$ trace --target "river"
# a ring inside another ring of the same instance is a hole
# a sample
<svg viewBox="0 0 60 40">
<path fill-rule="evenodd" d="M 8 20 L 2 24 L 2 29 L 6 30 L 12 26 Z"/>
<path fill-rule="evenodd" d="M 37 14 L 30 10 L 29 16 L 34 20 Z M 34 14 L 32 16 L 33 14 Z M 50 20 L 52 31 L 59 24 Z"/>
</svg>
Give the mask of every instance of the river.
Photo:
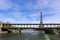
<svg viewBox="0 0 60 40">
<path fill-rule="evenodd" d="M 29 31 L 26 30 L 24 32 L 23 30 L 21 34 L 15 33 L 1 33 L 0 36 L 0 40 L 60 40 L 60 35 L 56 34 L 42 34 L 37 31 L 31 31 L 27 30 Z"/>
</svg>

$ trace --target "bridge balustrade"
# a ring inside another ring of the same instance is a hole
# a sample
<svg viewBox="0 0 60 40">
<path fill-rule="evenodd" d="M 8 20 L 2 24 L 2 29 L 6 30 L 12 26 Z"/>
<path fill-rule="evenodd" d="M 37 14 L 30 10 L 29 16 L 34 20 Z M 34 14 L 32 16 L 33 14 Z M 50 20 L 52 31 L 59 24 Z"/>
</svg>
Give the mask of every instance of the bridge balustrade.
<svg viewBox="0 0 60 40">
<path fill-rule="evenodd" d="M 57 25 L 57 27 L 60 27 L 60 25 Z"/>
<path fill-rule="evenodd" d="M 55 24 L 54 26 L 53 24 L 49 25 L 50 24 L 46 25 L 44 23 L 44 27 L 48 27 L 46 28 L 50 27 L 48 28 L 56 27 L 60 27 L 60 25 Z"/>
<path fill-rule="evenodd" d="M 31 28 L 35 27 L 36 28 L 40 26 L 38 25 L 16 25 L 4 24 L 3 27 L 6 28 L 11 28 L 18 27 L 25 28 L 23 27 L 27 28 L 25 27 L 31 27 Z"/>
<path fill-rule="evenodd" d="M 3 24 L 3 27 L 6 28 L 17 28 L 15 27 L 24 28 L 39 28 L 40 24 Z M 60 25 L 60 24 L 43 24 L 44 28 L 47 27 L 47 28 L 58 27 L 59 29 Z"/>
</svg>

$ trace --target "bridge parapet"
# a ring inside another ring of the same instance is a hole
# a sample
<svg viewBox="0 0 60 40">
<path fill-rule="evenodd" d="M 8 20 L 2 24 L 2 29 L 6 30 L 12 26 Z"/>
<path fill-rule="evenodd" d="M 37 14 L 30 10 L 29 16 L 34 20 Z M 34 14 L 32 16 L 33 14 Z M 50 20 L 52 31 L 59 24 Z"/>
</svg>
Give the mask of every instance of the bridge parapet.
<svg viewBox="0 0 60 40">
<path fill-rule="evenodd" d="M 23 28 L 41 28 L 39 26 L 41 25 L 39 24 L 3 24 L 3 27 L 6 28 L 14 28 L 18 27 Z M 52 27 L 57 28 L 55 27 L 59 28 L 60 26 L 60 24 L 41 24 L 45 27 L 43 28 L 54 28 Z"/>
</svg>

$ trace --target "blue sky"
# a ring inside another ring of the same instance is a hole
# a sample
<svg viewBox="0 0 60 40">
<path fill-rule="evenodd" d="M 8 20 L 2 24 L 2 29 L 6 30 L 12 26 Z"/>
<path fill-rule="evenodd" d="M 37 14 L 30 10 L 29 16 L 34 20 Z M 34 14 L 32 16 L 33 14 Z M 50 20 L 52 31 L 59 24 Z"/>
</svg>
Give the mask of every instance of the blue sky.
<svg viewBox="0 0 60 40">
<path fill-rule="evenodd" d="M 40 13 L 42 10 L 43 16 L 43 22 L 46 23 L 60 23 L 60 0 L 0 0 L 0 21 L 6 22 L 17 23 L 39 23 L 40 21 Z"/>
</svg>

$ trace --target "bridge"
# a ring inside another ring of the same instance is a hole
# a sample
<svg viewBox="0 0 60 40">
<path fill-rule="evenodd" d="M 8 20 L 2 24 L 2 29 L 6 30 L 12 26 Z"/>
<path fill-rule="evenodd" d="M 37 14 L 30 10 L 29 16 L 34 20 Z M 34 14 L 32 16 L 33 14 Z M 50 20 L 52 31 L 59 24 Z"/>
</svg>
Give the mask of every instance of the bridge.
<svg viewBox="0 0 60 40">
<path fill-rule="evenodd" d="M 42 20 L 42 12 L 39 14 L 41 14 L 40 17 L 40 23 L 37 24 L 36 22 L 35 24 L 31 23 L 22 24 L 16 23 L 8 23 L 10 24 L 6 23 L 2 24 L 1 22 L 0 27 L 0 32 L 2 31 L 6 31 L 5 30 L 9 32 L 9 33 L 12 32 L 20 32 L 21 34 L 21 30 L 28 29 L 38 30 L 43 32 L 46 33 L 52 33 L 59 34 L 60 32 L 60 23 L 46 23 L 44 24 Z M 11 26 L 12 26 L 12 27 L 11 28 Z"/>
</svg>

